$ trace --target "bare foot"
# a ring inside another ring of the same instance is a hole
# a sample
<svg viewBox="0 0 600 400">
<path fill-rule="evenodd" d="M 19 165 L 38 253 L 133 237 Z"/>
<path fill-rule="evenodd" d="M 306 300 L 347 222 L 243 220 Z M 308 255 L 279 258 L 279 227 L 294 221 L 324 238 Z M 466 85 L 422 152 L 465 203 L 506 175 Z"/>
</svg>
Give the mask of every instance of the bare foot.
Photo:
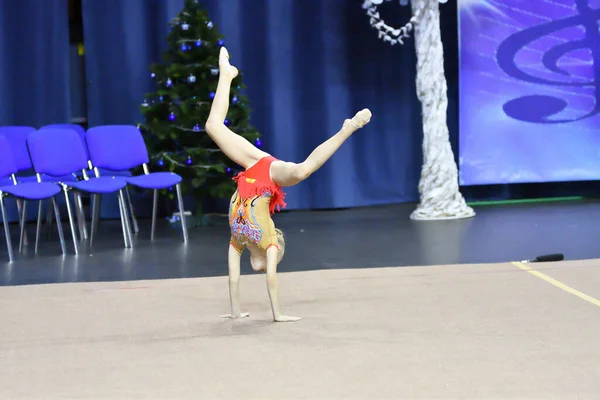
<svg viewBox="0 0 600 400">
<path fill-rule="evenodd" d="M 365 108 L 357 113 L 355 115 L 352 119 L 346 120 L 344 123 L 345 126 L 350 125 L 352 125 L 354 129 L 359 129 L 363 127 L 370 122 L 370 120 L 372 115 L 370 111 L 370 110 Z"/>
<path fill-rule="evenodd" d="M 285 316 L 279 316 L 274 318 L 275 322 L 295 322 L 301 320 L 301 317 Z"/>
<path fill-rule="evenodd" d="M 238 315 L 227 314 L 225 315 L 221 315 L 221 318 L 225 318 L 236 319 L 249 317 L 250 314 L 248 313 L 241 313 Z"/>
<path fill-rule="evenodd" d="M 225 47 L 221 47 L 220 51 L 219 60 L 219 68 L 221 74 L 227 76 L 233 80 L 238 74 L 238 69 L 231 65 L 229 61 L 229 53 Z"/>
</svg>

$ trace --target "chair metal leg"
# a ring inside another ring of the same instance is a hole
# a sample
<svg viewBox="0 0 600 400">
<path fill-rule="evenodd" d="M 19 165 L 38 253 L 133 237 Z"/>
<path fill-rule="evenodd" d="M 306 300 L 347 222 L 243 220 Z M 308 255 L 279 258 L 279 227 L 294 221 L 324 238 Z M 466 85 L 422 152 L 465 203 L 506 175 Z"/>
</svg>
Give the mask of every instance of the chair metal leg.
<svg viewBox="0 0 600 400">
<path fill-rule="evenodd" d="M 13 262 L 14 258 L 11 240 L 9 226 L 6 214 L 5 206 L 4 201 L 4 195 L 0 193 L 0 207 L 2 216 L 6 240 L 9 259 L 9 262 Z"/>
<path fill-rule="evenodd" d="M 75 204 L 75 211 L 76 223 L 78 230 L 79 240 L 83 240 L 84 237 L 83 232 L 81 215 L 77 200 L 77 193 L 73 193 L 73 197 Z"/>
<path fill-rule="evenodd" d="M 80 237 L 81 240 L 88 240 L 88 234 L 86 221 L 84 209 L 82 200 L 81 193 L 75 193 L 75 199 L 78 218 Z"/>
<path fill-rule="evenodd" d="M 69 199 L 68 191 L 65 189 L 63 189 L 65 196 L 68 215 L 70 226 L 71 229 L 73 242 L 75 255 L 79 255 L 78 243 L 75 225 L 73 219 L 70 202 Z"/>
<path fill-rule="evenodd" d="M 25 223 L 25 219 L 21 217 L 22 210 L 23 206 L 22 208 L 21 198 L 16 200 L 17 204 L 18 213 L 19 215 L 19 219 L 20 225 L 23 225 Z M 24 241 L 24 245 L 28 245 L 27 235 L 26 237 L 25 235 Z M 22 246 L 20 243 L 20 245 L 20 249 Z M 19 250 L 19 251 L 20 252 L 22 250 Z M 25 200 L 22 201 L 25 202 Z"/>
<path fill-rule="evenodd" d="M 156 224 L 156 219 L 158 200 L 158 190 L 154 190 L 153 197 L 152 219 L 151 230 L 151 241 L 154 240 Z"/>
<path fill-rule="evenodd" d="M 187 228 L 186 219 L 184 211 L 184 207 L 181 189 L 180 184 L 176 184 L 176 189 L 180 214 L 182 229 L 183 233 L 184 243 L 187 243 L 188 239 L 188 235 Z"/>
<path fill-rule="evenodd" d="M 54 197 L 51 199 L 54 212 L 57 226 L 61 248 L 63 255 L 67 255 L 66 245 L 63 232 L 60 213 L 58 205 L 55 198 Z"/>
<path fill-rule="evenodd" d="M 53 221 L 53 208 L 50 203 L 48 206 L 46 220 L 46 232 L 47 238 L 51 238 L 51 233 Z"/>
<path fill-rule="evenodd" d="M 24 199 L 21 208 L 21 213 L 19 216 L 20 222 L 20 226 L 19 247 L 19 253 L 22 253 L 25 235 L 25 225 L 26 225 L 25 221 L 26 211 L 27 201 L 25 200 Z"/>
<path fill-rule="evenodd" d="M 129 241 L 129 236 L 127 233 L 125 221 L 124 206 L 122 198 L 120 194 L 119 193 L 118 199 L 119 207 L 121 222 L 125 248 L 128 248 L 130 244 Z"/>
<path fill-rule="evenodd" d="M 36 233 L 35 246 L 34 253 L 38 255 L 38 248 L 41 231 L 42 220 L 43 204 L 42 200 L 41 200 L 39 201 L 38 202 L 38 213 L 36 229 Z"/>
<path fill-rule="evenodd" d="M 139 232 L 139 228 L 137 220 L 131 199 L 129 189 L 127 186 L 125 190 L 126 192 L 127 200 L 131 214 L 132 224 L 133 222 L 133 233 L 137 234 Z"/>
<path fill-rule="evenodd" d="M 129 220 L 127 203 L 122 189 L 119 192 L 119 196 L 121 201 L 123 213 L 122 214 L 123 218 L 122 220 L 122 224 L 124 224 L 125 231 L 127 236 L 127 238 L 129 245 L 128 247 L 133 247 L 132 233 L 130 224 Z"/>
<path fill-rule="evenodd" d="M 100 195 L 95 194 L 93 195 L 92 196 L 92 203 L 93 201 L 92 210 L 92 218 L 91 227 L 90 242 L 90 246 L 92 246 L 95 235 L 97 234 L 100 205 L 101 198 Z"/>
</svg>

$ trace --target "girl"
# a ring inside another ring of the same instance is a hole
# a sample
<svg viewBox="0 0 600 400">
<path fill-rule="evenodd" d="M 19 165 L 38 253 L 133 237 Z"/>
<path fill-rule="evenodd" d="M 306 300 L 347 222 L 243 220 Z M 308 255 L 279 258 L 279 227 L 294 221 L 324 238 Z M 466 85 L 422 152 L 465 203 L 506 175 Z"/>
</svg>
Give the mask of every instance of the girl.
<svg viewBox="0 0 600 400">
<path fill-rule="evenodd" d="M 306 179 L 323 165 L 352 133 L 370 122 L 371 114 L 367 108 L 360 111 L 351 119 L 345 120 L 340 131 L 316 148 L 303 163 L 285 162 L 272 157 L 229 129 L 224 123 L 228 111 L 231 81 L 238 75 L 238 70 L 229 64 L 229 55 L 226 49 L 221 47 L 219 59 L 219 81 L 205 128 L 207 133 L 228 158 L 245 169 L 234 178 L 237 183 L 237 189 L 231 199 L 229 215 L 231 234 L 228 257 L 230 302 L 231 313 L 225 316 L 229 318 L 246 318 L 250 314 L 240 312 L 239 296 L 240 261 L 242 252 L 246 247 L 249 251 L 253 270 L 266 272 L 267 285 L 274 321 L 279 322 L 297 321 L 302 318 L 283 315 L 281 311 L 277 278 L 276 274 L 277 266 L 283 257 L 285 244 L 283 234 L 275 227 L 271 217 L 275 210 L 285 207 L 283 187 L 295 185 Z"/>
</svg>

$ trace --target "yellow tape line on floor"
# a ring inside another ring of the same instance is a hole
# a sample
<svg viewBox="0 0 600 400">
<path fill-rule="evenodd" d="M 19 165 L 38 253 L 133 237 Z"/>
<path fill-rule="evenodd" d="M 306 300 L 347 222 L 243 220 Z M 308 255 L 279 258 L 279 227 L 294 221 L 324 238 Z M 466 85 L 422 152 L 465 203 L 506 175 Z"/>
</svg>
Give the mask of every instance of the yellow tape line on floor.
<svg viewBox="0 0 600 400">
<path fill-rule="evenodd" d="M 540 272 L 535 270 L 528 266 L 520 262 L 512 262 L 512 264 L 523 270 L 528 272 L 533 275 L 559 288 L 580 298 L 599 307 L 600 307 L 600 300 L 594 298 L 573 288 L 572 288 L 553 278 Z"/>
</svg>

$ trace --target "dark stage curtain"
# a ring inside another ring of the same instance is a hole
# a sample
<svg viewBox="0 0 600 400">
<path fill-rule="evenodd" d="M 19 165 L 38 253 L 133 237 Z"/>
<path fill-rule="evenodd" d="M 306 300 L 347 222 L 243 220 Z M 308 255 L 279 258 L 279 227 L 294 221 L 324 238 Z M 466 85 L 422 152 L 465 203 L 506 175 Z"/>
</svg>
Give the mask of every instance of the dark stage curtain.
<svg viewBox="0 0 600 400">
<path fill-rule="evenodd" d="M 0 0 L 0 125 L 25 125 L 37 127 L 56 122 L 68 122 L 70 118 L 68 15 L 67 0 Z"/>
<path fill-rule="evenodd" d="M 373 111 L 372 123 L 349 140 L 322 169 L 300 185 L 287 189 L 288 209 L 342 208 L 418 200 L 417 188 L 422 160 L 421 108 L 415 93 L 415 60 L 414 41 L 410 38 L 405 45 L 392 47 L 378 39 L 359 1 L 337 0 L 200 0 L 224 35 L 233 63 L 242 70 L 253 112 L 251 121 L 262 132 L 265 149 L 277 158 L 290 161 L 301 161 L 319 144 L 338 131 L 345 119 L 364 107 Z M 158 60 L 164 44 L 168 21 L 180 10 L 182 1 L 166 0 L 83 0 L 83 7 L 88 79 L 92 81 L 89 92 L 90 124 L 135 123 L 140 119 L 139 109 L 144 93 L 153 89 L 148 70 L 151 61 Z M 450 60 L 447 64 L 450 103 L 449 122 L 452 137 L 456 138 L 456 5 L 443 5 L 443 35 Z M 410 8 L 391 1 L 380 8 L 388 21 L 399 26 L 410 19 Z"/>
<path fill-rule="evenodd" d="M 105 124 L 132 124 L 140 121 L 139 107 L 142 102 L 144 94 L 155 89 L 151 83 L 149 65 L 160 60 L 160 56 L 166 45 L 165 40 L 168 30 L 168 23 L 183 7 L 184 0 L 82 0 L 82 6 L 86 63 L 88 115 L 88 123 L 89 127 Z"/>
</svg>

